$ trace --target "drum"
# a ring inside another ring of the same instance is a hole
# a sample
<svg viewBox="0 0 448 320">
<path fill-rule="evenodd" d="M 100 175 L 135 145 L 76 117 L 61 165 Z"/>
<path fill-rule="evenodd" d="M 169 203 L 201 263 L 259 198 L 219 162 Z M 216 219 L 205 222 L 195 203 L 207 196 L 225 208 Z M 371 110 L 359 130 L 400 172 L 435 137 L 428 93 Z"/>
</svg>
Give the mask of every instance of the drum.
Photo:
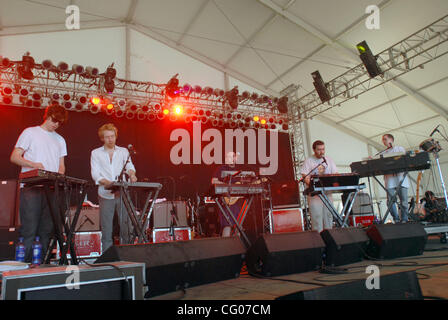
<svg viewBox="0 0 448 320">
<path fill-rule="evenodd" d="M 427 152 L 439 152 L 441 149 L 439 142 L 435 141 L 435 140 L 431 138 L 424 141 L 419 145 L 420 149 L 421 149 Z"/>
</svg>

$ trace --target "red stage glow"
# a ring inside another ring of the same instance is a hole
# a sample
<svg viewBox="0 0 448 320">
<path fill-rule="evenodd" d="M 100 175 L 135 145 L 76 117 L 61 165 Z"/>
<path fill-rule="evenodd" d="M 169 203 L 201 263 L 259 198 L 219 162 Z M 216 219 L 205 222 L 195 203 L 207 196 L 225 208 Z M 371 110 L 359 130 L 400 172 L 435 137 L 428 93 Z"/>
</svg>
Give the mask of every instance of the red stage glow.
<svg viewBox="0 0 448 320">
<path fill-rule="evenodd" d="M 101 99 L 98 97 L 92 97 L 91 100 L 92 103 L 96 105 L 98 105 L 100 103 Z"/>
<path fill-rule="evenodd" d="M 179 115 L 182 114 L 183 110 L 182 106 L 180 105 L 176 105 L 175 104 L 174 109 L 175 114 Z"/>
<path fill-rule="evenodd" d="M 170 111 L 168 109 L 164 109 L 163 112 L 163 114 L 168 115 Z"/>
</svg>

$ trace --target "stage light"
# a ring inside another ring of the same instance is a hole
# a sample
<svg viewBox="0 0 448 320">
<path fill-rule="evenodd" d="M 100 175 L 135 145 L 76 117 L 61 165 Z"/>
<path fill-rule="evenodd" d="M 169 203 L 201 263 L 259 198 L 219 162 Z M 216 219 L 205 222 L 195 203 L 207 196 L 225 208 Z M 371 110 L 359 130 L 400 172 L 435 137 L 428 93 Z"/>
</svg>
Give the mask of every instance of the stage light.
<svg viewBox="0 0 448 320">
<path fill-rule="evenodd" d="M 135 117 L 135 113 L 130 111 L 127 111 L 126 114 L 126 118 L 130 120 L 134 118 Z"/>
<path fill-rule="evenodd" d="M 175 76 L 170 79 L 166 85 L 165 90 L 166 94 L 170 97 L 173 98 L 179 96 L 180 92 L 179 84 L 179 80 L 177 78 L 178 74 L 175 75 Z"/>
<path fill-rule="evenodd" d="M 120 108 L 124 108 L 126 105 L 127 104 L 126 100 L 122 100 L 124 99 L 118 101 L 118 105 Z"/>
<path fill-rule="evenodd" d="M 114 109 L 114 105 L 111 103 L 110 103 L 106 105 L 106 110 L 113 110 Z"/>
<path fill-rule="evenodd" d="M 377 62 L 377 58 L 374 56 L 366 42 L 367 41 L 362 41 L 356 46 L 360 55 L 360 59 L 361 59 L 371 78 L 373 78 L 378 75 L 382 74 L 382 72 Z"/>
<path fill-rule="evenodd" d="M 171 112 L 167 109 L 164 109 L 163 112 L 164 115 L 167 115 Z"/>
<path fill-rule="evenodd" d="M 202 87 L 198 85 L 197 84 L 194 88 L 194 92 L 197 94 L 201 94 L 202 90 Z"/>
<path fill-rule="evenodd" d="M 250 117 L 246 117 L 245 120 L 246 123 L 248 123 L 252 120 L 251 119 Z"/>
<path fill-rule="evenodd" d="M 33 105 L 33 100 L 29 99 L 27 99 L 25 103 L 25 106 L 28 107 L 32 107 Z"/>
<path fill-rule="evenodd" d="M 138 110 L 139 106 L 136 102 L 132 101 L 130 101 L 127 103 L 129 106 L 129 110 L 133 111 L 131 112 L 136 112 Z"/>
<path fill-rule="evenodd" d="M 279 99 L 278 100 L 277 104 L 277 108 L 280 113 L 287 113 L 288 111 L 288 97 L 286 96 L 284 96 Z"/>
<path fill-rule="evenodd" d="M 245 100 L 249 99 L 251 95 L 250 92 L 246 91 L 245 90 L 242 94 L 242 98 Z"/>
<path fill-rule="evenodd" d="M 92 97 L 91 100 L 92 104 L 97 105 L 101 102 L 101 99 L 98 97 Z"/>
<path fill-rule="evenodd" d="M 283 130 L 287 131 L 289 127 L 288 124 L 283 124 L 282 127 Z"/>
<path fill-rule="evenodd" d="M 149 111 L 149 107 L 147 105 L 143 105 L 141 108 L 141 111 L 145 113 Z"/>
<path fill-rule="evenodd" d="M 275 124 L 271 124 L 270 127 L 271 130 L 275 130 L 276 129 L 276 125 Z"/>
<path fill-rule="evenodd" d="M 254 116 L 253 119 L 256 123 L 257 122 L 261 119 L 257 116 Z"/>
<path fill-rule="evenodd" d="M 113 93 L 115 86 L 114 80 L 116 76 L 116 69 L 113 68 L 114 63 L 112 63 L 106 70 L 105 74 L 104 75 L 104 88 L 108 94 Z"/>
<path fill-rule="evenodd" d="M 205 87 L 202 92 L 202 94 L 209 96 L 211 96 L 213 93 L 213 88 L 209 87 Z"/>
<path fill-rule="evenodd" d="M 216 127 L 217 125 L 218 127 L 219 121 L 220 120 L 215 119 L 213 119 L 212 122 L 212 126 Z"/>
<path fill-rule="evenodd" d="M 154 110 L 159 111 L 161 108 L 160 104 L 155 104 L 154 106 Z"/>
<path fill-rule="evenodd" d="M 42 91 L 38 90 L 37 90 L 33 92 L 32 97 L 33 100 L 41 100 L 42 98 Z"/>
<path fill-rule="evenodd" d="M 71 100 L 71 95 L 67 93 L 66 92 L 63 96 L 63 100 L 67 101 Z"/>
<path fill-rule="evenodd" d="M 320 71 L 316 71 L 310 74 L 312 75 L 314 81 L 313 84 L 319 96 L 322 103 L 324 103 L 330 100 L 331 96 L 326 84 L 324 82 L 319 72 Z"/>
<path fill-rule="evenodd" d="M 199 109 L 197 112 L 197 113 L 199 116 L 203 116 L 204 114 L 204 110 L 203 109 Z"/>
<path fill-rule="evenodd" d="M 0 67 L 6 68 L 10 66 L 11 64 L 10 60 L 7 58 L 3 58 L 5 57 L 0 56 Z"/>
<path fill-rule="evenodd" d="M 165 116 L 164 112 L 160 112 L 157 114 L 157 118 L 160 120 L 162 120 L 166 117 Z"/>
<path fill-rule="evenodd" d="M 205 113 L 206 116 L 209 117 L 210 117 L 212 113 L 211 112 L 210 110 L 207 110 Z"/>
<path fill-rule="evenodd" d="M 89 66 L 87 67 L 86 67 L 84 75 L 88 77 L 94 77 L 98 76 L 99 72 L 98 68 Z"/>
<path fill-rule="evenodd" d="M 115 115 L 118 119 L 119 118 L 123 117 L 124 113 L 124 111 L 120 109 L 118 109 L 117 111 L 116 109 Z"/>
<path fill-rule="evenodd" d="M 93 114 L 97 114 L 100 110 L 100 106 L 98 105 L 91 105 L 90 108 L 90 112 Z"/>
<path fill-rule="evenodd" d="M 239 128 L 243 128 L 244 126 L 244 122 L 240 122 L 242 121 L 238 122 L 238 126 Z"/>
<path fill-rule="evenodd" d="M 225 93 L 224 90 L 216 88 L 215 90 L 214 88 L 214 95 L 218 97 L 220 97 L 224 96 Z"/>
<path fill-rule="evenodd" d="M 272 117 L 268 119 L 269 123 L 274 123 L 275 119 L 274 121 L 274 117 L 273 119 Z"/>
<path fill-rule="evenodd" d="M 34 75 L 32 71 L 32 70 L 35 66 L 35 62 L 33 58 L 29 55 L 29 51 L 22 57 L 22 61 L 19 64 L 17 70 L 20 77 L 26 80 L 32 80 L 34 79 Z"/>
<path fill-rule="evenodd" d="M 47 70 L 49 70 L 53 68 L 54 66 L 52 62 L 53 61 L 46 59 L 48 60 L 44 60 L 42 63 L 42 67 Z"/>
<path fill-rule="evenodd" d="M 266 120 L 265 119 L 261 119 L 260 122 L 263 126 L 264 125 L 266 124 Z"/>
<path fill-rule="evenodd" d="M 62 72 L 66 72 L 69 68 L 69 65 L 67 63 L 63 62 L 59 62 L 58 66 L 57 67 L 58 71 Z"/>
<path fill-rule="evenodd" d="M 177 116 L 178 115 L 182 114 L 183 109 L 181 105 L 175 105 L 174 108 L 174 112 Z"/>
<path fill-rule="evenodd" d="M 256 101 L 259 97 L 259 95 L 258 94 L 254 92 L 253 94 L 252 92 L 251 99 L 252 100 Z"/>
<path fill-rule="evenodd" d="M 269 98 L 267 95 L 262 95 L 261 98 L 262 103 L 268 103 L 270 99 Z"/>
<path fill-rule="evenodd" d="M 34 100 L 33 102 L 33 106 L 37 108 L 40 108 L 42 105 L 43 101 L 41 100 Z"/>
<path fill-rule="evenodd" d="M 60 97 L 59 93 L 55 92 L 51 94 L 51 96 L 53 100 L 59 100 L 60 98 Z"/>
<path fill-rule="evenodd" d="M 2 94 L 5 95 L 11 95 L 13 91 L 14 90 L 10 87 L 8 86 L 4 86 L 6 87 L 3 87 Z"/>
<path fill-rule="evenodd" d="M 192 89 L 192 86 L 188 84 L 184 84 L 184 86 L 182 88 L 183 93 L 187 94 L 187 95 L 191 93 Z"/>
<path fill-rule="evenodd" d="M 5 104 L 9 104 L 8 105 L 12 103 L 13 99 L 12 95 L 4 95 L 2 101 L 3 99 L 3 103 Z"/>
<path fill-rule="evenodd" d="M 72 66 L 72 71 L 77 74 L 81 74 L 84 73 L 84 67 L 80 65 L 76 64 L 75 64 L 73 65 Z"/>
<path fill-rule="evenodd" d="M 157 117 L 153 114 L 152 113 L 148 114 L 148 120 L 150 121 L 154 121 L 156 118 Z"/>
<path fill-rule="evenodd" d="M 83 96 L 81 96 L 78 98 L 78 102 L 82 104 L 86 104 L 88 100 L 87 97 Z"/>
<path fill-rule="evenodd" d="M 228 103 L 232 109 L 237 109 L 238 107 L 238 94 L 239 92 L 236 86 L 234 88 L 227 92 L 226 93 L 226 99 Z"/>
</svg>

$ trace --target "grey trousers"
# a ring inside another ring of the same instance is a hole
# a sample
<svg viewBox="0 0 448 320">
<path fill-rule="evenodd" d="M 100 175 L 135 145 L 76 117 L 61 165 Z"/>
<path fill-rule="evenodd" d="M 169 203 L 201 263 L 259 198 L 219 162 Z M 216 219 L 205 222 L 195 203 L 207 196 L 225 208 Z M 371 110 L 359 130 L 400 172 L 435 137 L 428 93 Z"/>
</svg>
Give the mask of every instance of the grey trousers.
<svg viewBox="0 0 448 320">
<path fill-rule="evenodd" d="M 398 199 L 400 200 L 400 205 L 401 221 L 403 222 L 407 222 L 408 220 L 408 188 L 403 187 L 399 187 L 397 198 Z M 390 212 L 393 218 L 396 223 L 400 221 L 400 217 L 398 213 L 396 204 L 394 202 L 391 207 Z M 391 188 L 387 189 L 390 194 L 394 194 L 397 189 L 398 188 Z M 389 206 L 391 203 L 391 198 L 388 193 L 387 198 L 387 205 Z"/>
<path fill-rule="evenodd" d="M 99 196 L 100 216 L 101 221 L 102 237 L 102 252 L 104 252 L 113 245 L 113 241 L 112 237 L 113 233 L 113 219 L 116 211 L 118 215 L 118 219 L 120 227 L 120 244 L 129 244 L 132 232 L 130 220 L 127 212 L 124 205 L 121 205 L 119 195 L 114 199 L 106 199 Z"/>
<path fill-rule="evenodd" d="M 319 233 L 325 229 L 332 229 L 333 223 L 333 217 L 331 213 L 322 201 L 317 195 L 312 197 L 308 197 L 307 201 L 309 206 L 310 214 L 311 218 L 312 230 L 318 231 Z M 331 202 L 333 200 L 330 194 L 328 197 Z"/>
<path fill-rule="evenodd" d="M 42 245 L 42 262 L 43 260 L 49 244 L 50 239 L 53 233 L 53 222 L 44 189 L 43 187 L 32 187 L 30 188 L 22 188 L 20 191 L 20 208 L 19 210 L 21 227 L 20 227 L 19 232 L 20 236 L 24 238 L 25 252 L 25 262 L 32 262 L 32 245 L 36 236 L 40 236 L 40 242 Z M 50 191 L 50 197 L 52 197 L 52 193 Z"/>
</svg>

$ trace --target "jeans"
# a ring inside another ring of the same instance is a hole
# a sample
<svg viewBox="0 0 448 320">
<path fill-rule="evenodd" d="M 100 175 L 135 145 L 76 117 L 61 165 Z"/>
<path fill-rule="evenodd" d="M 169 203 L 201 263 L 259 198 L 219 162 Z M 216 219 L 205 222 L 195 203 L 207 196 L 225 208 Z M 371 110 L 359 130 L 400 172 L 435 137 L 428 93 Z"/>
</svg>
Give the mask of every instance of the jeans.
<svg viewBox="0 0 448 320">
<path fill-rule="evenodd" d="M 128 244 L 131 240 L 131 233 L 132 233 L 130 220 L 128 214 L 124 205 L 125 204 L 121 205 L 119 195 L 114 199 L 106 199 L 99 196 L 100 216 L 101 221 L 102 237 L 102 252 L 104 252 L 113 245 L 113 241 L 112 237 L 113 233 L 113 220 L 115 212 L 116 211 L 118 215 L 120 228 L 120 244 Z"/>
<path fill-rule="evenodd" d="M 400 200 L 401 221 L 403 222 L 407 222 L 408 220 L 408 188 L 403 187 L 399 187 L 398 193 L 397 196 Z M 397 207 L 395 203 L 393 203 L 391 207 L 390 212 L 394 220 L 394 222 L 399 222 L 400 218 L 397 211 Z M 392 196 L 395 192 L 397 188 L 388 188 L 387 205 L 389 206 L 391 202 L 391 197 L 389 194 L 389 192 Z"/>
<path fill-rule="evenodd" d="M 32 187 L 30 188 L 22 188 L 20 191 L 20 209 L 19 209 L 21 225 L 19 232 L 20 236 L 24 238 L 25 252 L 25 262 L 32 262 L 32 245 L 36 236 L 40 236 L 40 242 L 42 246 L 42 263 L 47 251 L 50 239 L 53 233 L 53 222 L 44 189 L 43 187 Z M 50 197 L 52 197 L 52 193 L 50 191 Z"/>
</svg>

